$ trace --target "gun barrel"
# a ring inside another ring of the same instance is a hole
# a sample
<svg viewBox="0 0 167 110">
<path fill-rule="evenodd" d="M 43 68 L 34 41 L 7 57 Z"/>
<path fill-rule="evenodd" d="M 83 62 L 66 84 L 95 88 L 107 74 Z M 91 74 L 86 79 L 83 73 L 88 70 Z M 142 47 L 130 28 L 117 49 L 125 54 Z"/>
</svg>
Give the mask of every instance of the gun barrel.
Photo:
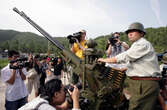
<svg viewBox="0 0 167 110">
<path fill-rule="evenodd" d="M 27 21 L 35 28 L 45 37 L 51 42 L 59 48 L 59 49 L 64 50 L 64 46 L 59 43 L 56 39 L 53 39 L 53 37 L 38 25 L 32 20 L 22 11 L 21 12 L 15 7 L 14 6 L 13 11 L 15 11 L 17 13 Z"/>
<path fill-rule="evenodd" d="M 15 7 L 14 6 L 13 11 L 14 11 L 19 14 L 20 14 L 20 11 Z"/>
<path fill-rule="evenodd" d="M 12 9 L 14 10 L 12 11 L 14 11 L 22 17 L 28 22 L 36 29 L 45 37 L 51 42 L 55 45 L 56 45 L 56 47 L 63 51 L 63 53 L 67 58 L 68 56 L 68 59 L 72 60 L 73 63 L 77 65 L 81 64 L 81 60 L 70 51 L 66 50 L 62 44 L 60 43 L 55 39 L 53 39 L 53 37 L 43 29 L 37 24 L 32 20 L 22 11 L 20 12 L 16 7 Z"/>
</svg>

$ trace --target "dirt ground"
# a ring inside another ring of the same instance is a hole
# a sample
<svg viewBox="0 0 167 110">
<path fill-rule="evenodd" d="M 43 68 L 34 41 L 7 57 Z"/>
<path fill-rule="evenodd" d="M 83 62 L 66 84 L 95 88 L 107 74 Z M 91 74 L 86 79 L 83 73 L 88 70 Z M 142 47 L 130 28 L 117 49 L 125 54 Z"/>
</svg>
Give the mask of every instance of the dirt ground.
<svg viewBox="0 0 167 110">
<path fill-rule="evenodd" d="M 1 110 L 5 110 L 4 106 L 5 100 L 5 84 L 3 83 L 2 82 L 0 77 L 0 104 Z"/>
<path fill-rule="evenodd" d="M 1 81 L 1 77 L 0 79 L 0 104 L 1 110 L 5 110 L 4 103 L 5 105 L 5 93 L 6 85 Z M 31 100 L 35 97 L 34 90 L 34 88 L 31 95 L 30 93 L 29 100 Z"/>
</svg>

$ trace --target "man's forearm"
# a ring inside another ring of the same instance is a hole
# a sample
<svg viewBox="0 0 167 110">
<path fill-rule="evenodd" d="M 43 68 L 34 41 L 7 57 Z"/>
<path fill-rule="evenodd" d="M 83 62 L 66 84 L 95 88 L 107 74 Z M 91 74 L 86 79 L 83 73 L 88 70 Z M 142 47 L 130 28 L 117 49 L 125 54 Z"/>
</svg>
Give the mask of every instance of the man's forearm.
<svg viewBox="0 0 167 110">
<path fill-rule="evenodd" d="M 73 100 L 73 109 L 79 110 L 80 109 L 79 104 L 79 102 L 77 98 Z"/>
<path fill-rule="evenodd" d="M 79 48 L 83 50 L 85 50 L 85 49 L 79 42 L 78 44 Z"/>
<path fill-rule="evenodd" d="M 22 69 L 20 69 L 19 72 L 22 79 L 22 80 L 26 80 L 26 77 L 22 71 Z"/>
<path fill-rule="evenodd" d="M 113 58 L 104 58 L 106 59 L 102 58 L 99 58 L 98 61 L 109 63 L 116 63 L 117 61 L 115 57 L 111 57 Z"/>
<path fill-rule="evenodd" d="M 112 48 L 111 44 L 110 44 L 106 52 L 107 56 L 110 56 L 111 52 L 111 46 Z"/>
<path fill-rule="evenodd" d="M 127 51 L 129 49 L 129 45 L 125 43 L 122 43 L 122 45 Z"/>
<path fill-rule="evenodd" d="M 16 75 L 16 70 L 13 69 L 12 76 L 10 78 L 7 82 L 7 83 L 12 84 L 14 84 L 15 79 Z"/>
</svg>

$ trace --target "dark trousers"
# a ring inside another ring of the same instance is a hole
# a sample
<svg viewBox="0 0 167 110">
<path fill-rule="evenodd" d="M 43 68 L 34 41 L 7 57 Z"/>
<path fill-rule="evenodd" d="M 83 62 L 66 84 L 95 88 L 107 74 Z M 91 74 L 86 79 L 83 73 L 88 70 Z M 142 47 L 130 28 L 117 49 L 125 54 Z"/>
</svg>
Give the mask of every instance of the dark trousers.
<svg viewBox="0 0 167 110">
<path fill-rule="evenodd" d="M 45 78 L 47 77 L 41 77 L 40 80 L 40 87 L 43 87 L 45 83 Z"/>
<path fill-rule="evenodd" d="M 21 107 L 27 103 L 27 97 L 24 97 L 24 98 L 14 101 L 9 101 L 5 100 L 5 106 L 6 110 L 17 110 Z"/>
<path fill-rule="evenodd" d="M 42 72 L 40 76 L 40 87 L 43 87 L 45 83 L 46 73 L 44 72 Z"/>
<path fill-rule="evenodd" d="M 128 82 L 129 88 L 128 88 L 131 95 L 129 106 L 129 110 L 154 110 L 155 108 L 155 107 L 157 100 L 159 92 L 159 86 L 158 81 L 148 80 L 133 80 L 129 78 L 127 82 Z"/>
</svg>

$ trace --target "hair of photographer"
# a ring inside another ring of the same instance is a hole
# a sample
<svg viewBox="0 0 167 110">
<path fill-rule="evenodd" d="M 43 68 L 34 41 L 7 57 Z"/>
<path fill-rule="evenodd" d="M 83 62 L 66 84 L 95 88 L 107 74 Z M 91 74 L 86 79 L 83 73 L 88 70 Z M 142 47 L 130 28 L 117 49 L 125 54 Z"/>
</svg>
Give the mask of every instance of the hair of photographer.
<svg viewBox="0 0 167 110">
<path fill-rule="evenodd" d="M 64 86 L 61 81 L 62 80 L 56 79 L 52 79 L 47 82 L 46 82 L 44 86 L 40 88 L 39 95 L 40 96 L 36 98 L 18 110 L 28 110 L 32 109 L 39 110 L 44 110 L 48 109 L 50 110 L 63 109 L 67 109 L 68 107 L 68 102 L 64 99 L 66 99 L 66 93 L 64 87 Z M 78 100 L 79 96 L 79 92 L 77 88 L 74 85 L 74 89 L 73 92 L 68 91 L 70 95 L 73 100 L 73 109 L 71 110 L 80 110 L 79 108 L 79 104 Z"/>
<path fill-rule="evenodd" d="M 39 92 L 39 96 L 34 99 L 28 103 L 24 106 L 19 109 L 20 110 L 47 110 L 45 109 L 52 110 L 56 110 L 55 106 L 54 108 L 55 105 L 63 103 L 65 100 L 65 95 L 64 88 L 61 82 L 62 81 L 57 79 L 53 79 L 49 81 L 44 85 L 45 86 L 40 87 Z"/>
<path fill-rule="evenodd" d="M 79 31 L 82 33 L 81 36 L 80 41 L 84 41 L 86 38 L 86 31 L 84 30 Z"/>
<path fill-rule="evenodd" d="M 71 51 L 74 53 L 75 53 L 75 55 L 82 59 L 83 59 L 83 51 L 87 48 L 89 47 L 86 45 L 86 40 L 85 39 L 86 35 L 86 31 L 81 30 L 83 31 L 79 31 L 82 32 L 80 39 L 80 42 L 76 39 L 77 42 L 72 45 Z"/>
<path fill-rule="evenodd" d="M 15 60 L 19 57 L 19 53 L 13 50 L 9 51 L 8 52 L 8 59 L 11 60 Z"/>
<path fill-rule="evenodd" d="M 64 87 L 61 81 L 62 80 L 57 79 L 53 79 L 47 82 L 46 83 L 43 87 L 42 86 L 39 92 L 40 97 L 46 99 L 49 103 L 50 104 L 56 103 L 54 102 L 55 100 L 57 105 L 58 103 L 58 105 L 63 103 L 65 100 L 65 96 Z M 53 98 L 55 94 L 56 91 L 56 97 L 57 95 L 59 96 L 61 97 L 55 99 Z M 57 100 L 59 101 L 56 101 Z"/>
</svg>

